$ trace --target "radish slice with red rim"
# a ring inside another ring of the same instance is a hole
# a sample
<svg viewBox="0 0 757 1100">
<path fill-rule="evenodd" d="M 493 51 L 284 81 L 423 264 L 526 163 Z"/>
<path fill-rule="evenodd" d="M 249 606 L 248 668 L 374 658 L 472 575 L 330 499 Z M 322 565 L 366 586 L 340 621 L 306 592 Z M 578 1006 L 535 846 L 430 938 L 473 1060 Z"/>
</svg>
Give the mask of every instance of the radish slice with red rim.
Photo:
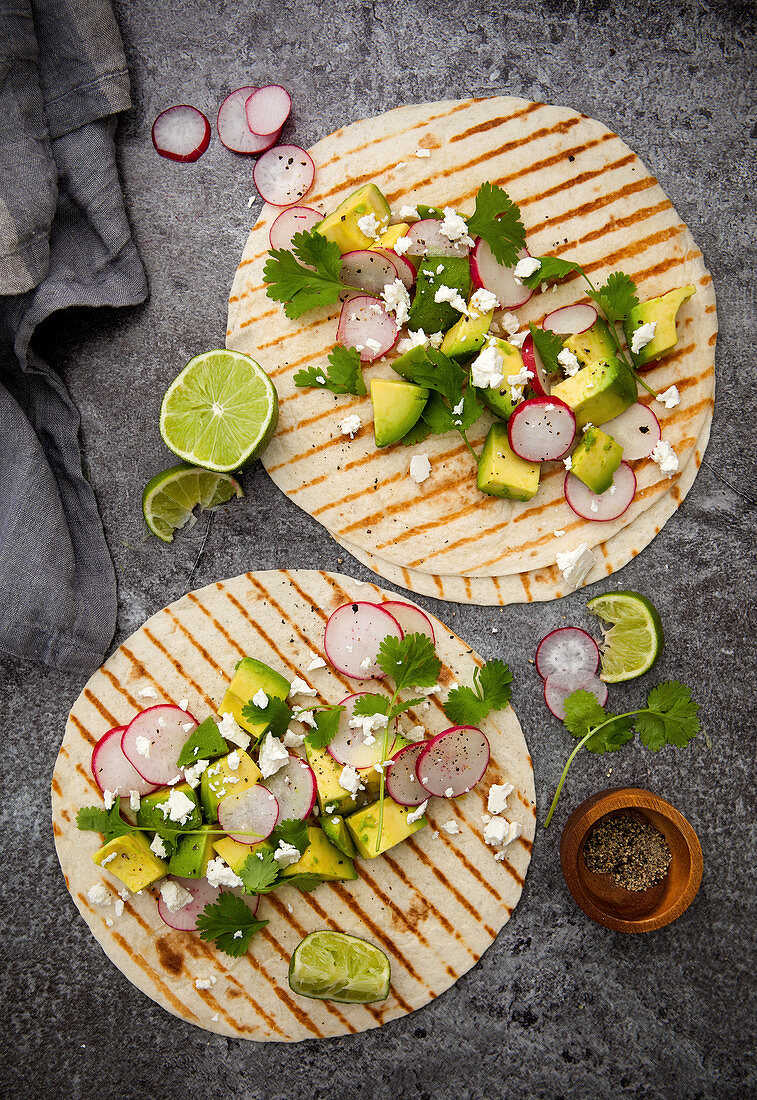
<svg viewBox="0 0 757 1100">
<path fill-rule="evenodd" d="M 426 742 L 420 741 L 404 747 L 393 757 L 386 770 L 386 786 L 387 792 L 394 802 L 406 806 L 418 806 L 430 796 L 423 787 L 417 777 L 416 770 L 417 760 L 426 747 Z"/>
<path fill-rule="evenodd" d="M 413 286 L 416 280 L 417 272 L 414 266 L 409 260 L 390 249 L 378 248 L 374 250 L 377 254 L 384 256 L 391 261 L 397 271 L 397 276 L 408 290 Z"/>
<path fill-rule="evenodd" d="M 542 322 L 542 328 L 560 335 L 571 336 L 584 332 L 593 326 L 597 319 L 597 311 L 594 307 L 587 304 L 578 304 L 558 308 L 547 315 Z"/>
<path fill-rule="evenodd" d="M 609 521 L 619 518 L 627 509 L 633 500 L 636 490 L 636 479 L 632 469 L 626 462 L 622 462 L 614 474 L 612 486 L 602 494 L 597 494 L 571 473 L 566 474 L 564 486 L 565 498 L 571 509 L 583 519 L 598 521 Z"/>
<path fill-rule="evenodd" d="M 550 379 L 542 360 L 533 342 L 533 337 L 529 331 L 522 345 L 521 354 L 524 366 L 533 376 L 529 383 L 531 388 L 538 397 L 550 397 L 551 387 Z"/>
<path fill-rule="evenodd" d="M 543 679 L 556 672 L 572 674 L 583 672 L 595 674 L 599 666 L 600 652 L 597 643 L 586 631 L 575 627 L 563 627 L 552 631 L 541 640 L 536 651 L 535 662 L 537 673 Z"/>
<path fill-rule="evenodd" d="M 383 639 L 388 635 L 398 638 L 403 638 L 403 632 L 397 620 L 380 606 L 369 602 L 357 602 L 342 605 L 333 612 L 326 625 L 324 637 L 324 647 L 327 657 L 335 669 L 348 676 L 358 679 L 383 678 L 384 674 L 375 662 Z"/>
<path fill-rule="evenodd" d="M 282 145 L 270 149 L 259 158 L 253 171 L 254 182 L 262 198 L 271 205 L 283 207 L 298 203 L 309 190 L 313 183 L 315 172 L 315 166 L 309 154 L 304 150 L 294 145 Z"/>
<path fill-rule="evenodd" d="M 360 249 L 345 253 L 342 257 L 339 279 L 344 285 L 361 288 L 367 295 L 380 296 L 385 286 L 394 282 L 398 277 L 397 267 L 386 255 L 367 249 Z"/>
<path fill-rule="evenodd" d="M 161 785 L 170 783 L 180 772 L 176 762 L 183 746 L 198 724 L 197 720 L 188 712 L 172 704 L 159 704 L 143 711 L 131 721 L 124 731 L 121 744 L 123 753 L 143 778 L 152 784 Z"/>
<path fill-rule="evenodd" d="M 126 727 L 114 727 L 101 737 L 95 745 L 92 753 L 91 768 L 95 780 L 102 791 L 107 790 L 112 793 L 127 797 L 131 791 L 136 791 L 141 796 L 148 794 L 155 790 L 158 785 L 147 780 L 141 775 L 124 754 L 121 745 L 122 737 Z M 179 770 L 174 767 L 174 776 Z"/>
<path fill-rule="evenodd" d="M 498 262 L 489 245 L 482 238 L 477 238 L 471 258 L 471 276 L 475 287 L 487 289 L 497 297 L 503 309 L 515 309 L 527 303 L 534 292 L 517 280 L 514 275 L 514 266 L 506 267 Z M 518 260 L 531 256 L 527 249 L 521 249 L 518 253 Z"/>
<path fill-rule="evenodd" d="M 351 727 L 349 723 L 353 716 L 353 708 L 360 695 L 352 695 L 343 700 L 339 705 L 346 708 L 341 712 L 338 731 L 328 746 L 328 752 L 337 763 L 343 766 L 348 765 L 358 769 L 368 769 L 381 762 L 384 757 L 383 751 L 384 737 L 387 726 L 373 729 L 367 736 L 362 727 Z M 389 732 L 388 738 L 387 756 L 390 753 L 396 738 L 395 733 Z"/>
<path fill-rule="evenodd" d="M 342 308 L 337 330 L 337 340 L 343 347 L 355 347 L 358 351 L 362 362 L 372 362 L 388 352 L 395 344 L 399 335 L 399 327 L 394 317 L 387 313 L 380 298 L 367 295 L 354 295 L 345 302 Z"/>
<path fill-rule="evenodd" d="M 406 250 L 409 257 L 466 256 L 470 253 L 470 245 L 449 240 L 441 231 L 443 221 L 436 219 L 423 219 L 410 226 L 406 235 L 411 239 L 412 245 Z"/>
<path fill-rule="evenodd" d="M 416 763 L 416 776 L 428 794 L 440 797 L 456 797 L 469 791 L 478 783 L 487 769 L 490 757 L 490 745 L 484 734 L 476 727 L 456 726 L 443 732 L 427 742 Z"/>
<path fill-rule="evenodd" d="M 250 845 L 256 844 L 270 835 L 279 819 L 280 809 L 277 799 L 268 789 L 260 784 L 255 784 L 237 793 L 226 794 L 219 802 L 217 809 L 219 826 L 234 840 L 241 844 Z"/>
<path fill-rule="evenodd" d="M 294 206 L 284 210 L 277 216 L 272 225 L 269 234 L 269 241 L 272 249 L 291 249 L 292 239 L 295 233 L 309 231 L 323 219 L 323 215 L 315 209 L 301 206 Z"/>
<path fill-rule="evenodd" d="M 575 672 L 568 672 L 556 671 L 549 675 L 544 682 L 544 696 L 547 706 L 553 715 L 562 720 L 565 716 L 565 699 L 576 690 L 582 690 L 592 693 L 596 698 L 602 707 L 606 704 L 608 696 L 607 686 L 593 673 L 587 670 L 583 670 Z"/>
<path fill-rule="evenodd" d="M 157 116 L 152 128 L 152 142 L 159 155 L 178 162 L 194 162 L 208 149 L 211 133 L 210 124 L 205 115 L 193 106 L 187 105 L 178 105 L 169 108 Z"/>
<path fill-rule="evenodd" d="M 576 424 L 575 416 L 571 408 L 561 400 L 551 397 L 537 397 L 522 402 L 515 408 L 508 421 L 508 439 L 513 452 L 524 460 L 534 462 L 558 460 L 567 454 L 575 438 Z"/>
<path fill-rule="evenodd" d="M 432 623 L 426 614 L 419 609 L 409 604 L 399 601 L 386 601 L 379 606 L 388 611 L 397 620 L 404 634 L 413 633 L 421 633 L 427 635 L 435 644 L 435 636 Z"/>
<path fill-rule="evenodd" d="M 245 112 L 247 124 L 254 135 L 267 138 L 279 134 L 291 111 L 291 98 L 288 92 L 282 87 L 278 85 L 270 85 L 258 89 L 252 93 L 245 102 Z"/>
<path fill-rule="evenodd" d="M 258 154 L 270 149 L 278 140 L 279 132 L 263 137 L 253 134 L 247 123 L 246 110 L 246 101 L 257 89 L 251 86 L 245 86 L 237 89 L 228 95 L 219 108 L 216 125 L 219 137 L 223 145 L 231 151 L 241 154 Z"/>
<path fill-rule="evenodd" d="M 602 425 L 602 429 L 623 447 L 623 459 L 631 461 L 648 457 L 661 438 L 661 430 L 659 422 L 653 410 L 639 401 L 618 416 Z"/>
<path fill-rule="evenodd" d="M 206 878 L 196 879 L 171 876 L 165 882 L 175 882 L 192 895 L 192 900 L 175 912 L 171 911 L 160 893 L 158 899 L 158 911 L 161 918 L 170 928 L 182 931 L 196 931 L 196 921 L 207 905 L 215 903 L 219 896 L 219 889 L 210 885 Z M 245 894 L 240 886 L 227 891 L 243 898 L 253 917 L 257 911 L 259 903 L 259 895 Z"/>
<path fill-rule="evenodd" d="M 288 762 L 272 776 L 260 781 L 276 798 L 279 810 L 279 820 L 305 820 L 311 813 L 316 800 L 317 790 L 315 774 L 307 762 L 291 753 Z"/>
</svg>

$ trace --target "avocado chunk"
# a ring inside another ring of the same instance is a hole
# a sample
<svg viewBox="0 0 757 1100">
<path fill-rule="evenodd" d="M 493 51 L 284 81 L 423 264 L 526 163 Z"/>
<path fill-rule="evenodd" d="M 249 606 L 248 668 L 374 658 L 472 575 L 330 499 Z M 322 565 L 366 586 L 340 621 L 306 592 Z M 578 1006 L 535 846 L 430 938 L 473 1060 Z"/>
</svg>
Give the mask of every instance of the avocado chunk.
<svg viewBox="0 0 757 1100">
<path fill-rule="evenodd" d="M 380 249 L 393 250 L 396 243 L 399 238 L 405 236 L 409 228 L 408 224 L 404 222 L 400 222 L 389 226 L 380 236 L 379 240 L 371 246 L 371 250 L 376 250 Z"/>
<path fill-rule="evenodd" d="M 516 404 L 512 399 L 511 388 L 507 383 L 506 378 L 512 375 L 520 374 L 524 367 L 521 351 L 514 345 L 502 339 L 496 339 L 494 343 L 502 359 L 501 373 L 505 376 L 500 388 L 476 388 L 484 402 L 495 415 L 505 421 L 509 418 Z"/>
<path fill-rule="evenodd" d="M 630 311 L 624 323 L 624 330 L 630 353 L 635 366 L 642 366 L 667 354 L 676 347 L 678 339 L 676 324 L 678 312 L 682 304 L 695 294 L 695 286 L 690 284 L 680 288 L 673 289 L 665 294 L 639 304 Z M 632 349 L 633 334 L 640 326 L 652 322 L 656 323 L 653 339 L 638 351 L 634 353 Z"/>
<path fill-rule="evenodd" d="M 539 462 L 529 462 L 516 455 L 510 448 L 506 424 L 497 422 L 492 425 L 487 436 L 479 462 L 477 482 L 479 490 L 490 495 L 518 500 L 525 502 L 533 498 L 539 488 L 540 466 Z"/>
<path fill-rule="evenodd" d="M 212 830 L 212 826 L 204 825 L 197 832 L 178 838 L 178 845 L 169 862 L 169 873 L 178 877 L 191 878 L 201 878 L 205 876 L 209 860 L 213 857 L 213 842 L 216 835 Z"/>
<path fill-rule="evenodd" d="M 384 447 L 399 441 L 420 418 L 429 395 L 429 389 L 410 382 L 387 379 L 372 379 L 370 385 L 370 391 L 374 414 L 374 438 L 377 447 Z"/>
<path fill-rule="evenodd" d="M 214 842 L 212 846 L 216 853 L 227 863 L 234 873 L 238 874 L 251 853 L 262 853 L 273 850 L 271 845 L 266 839 L 252 845 L 242 844 L 225 835 Z"/>
<path fill-rule="evenodd" d="M 426 353 L 426 348 L 420 345 L 417 345 L 395 359 L 390 364 L 393 370 L 409 381 L 416 381 L 415 374 L 415 369 L 418 365 L 431 363 Z"/>
<path fill-rule="evenodd" d="M 305 742 L 306 758 L 316 777 L 318 803 L 322 814 L 330 812 L 340 814 L 347 814 L 356 808 L 356 802 L 352 795 L 338 784 L 342 770 L 342 766 L 338 764 L 326 749 L 313 748 L 306 738 Z"/>
<path fill-rule="evenodd" d="M 360 228 L 358 223 L 364 216 L 374 214 L 379 230 L 387 226 L 391 213 L 388 201 L 377 186 L 372 183 L 363 186 L 349 196 L 329 215 L 315 226 L 313 231 L 337 244 L 342 254 L 359 249 L 368 249 L 376 243 L 374 238 L 368 236 Z"/>
<path fill-rule="evenodd" d="M 94 862 L 102 867 L 105 862 L 105 869 L 121 881 L 130 890 L 135 893 L 157 881 L 168 873 L 168 863 L 154 854 L 150 849 L 149 840 L 141 833 L 130 833 L 111 840 L 95 852 L 92 857 Z"/>
<path fill-rule="evenodd" d="M 199 801 L 196 793 L 185 781 L 170 787 L 165 787 L 142 797 L 137 815 L 137 825 L 141 828 L 158 832 L 169 830 L 181 832 L 198 828 L 202 823 L 202 819 Z M 183 795 L 194 805 L 184 821 L 172 819 L 162 808 L 167 806 L 174 791 Z"/>
<path fill-rule="evenodd" d="M 245 657 L 239 662 L 234 676 L 227 689 L 219 708 L 219 714 L 231 713 L 239 725 L 250 734 L 253 739 L 260 739 L 271 724 L 263 720 L 253 721 L 242 714 L 243 708 L 261 688 L 269 698 L 274 698 L 285 701 L 292 686 L 287 679 L 265 664 L 253 658 Z"/>
<path fill-rule="evenodd" d="M 602 319 L 598 318 L 596 322 L 587 330 L 581 333 L 570 336 L 563 340 L 563 347 L 573 353 L 578 360 L 581 367 L 597 361 L 605 362 L 615 354 L 615 350 L 608 327 Z"/>
<path fill-rule="evenodd" d="M 375 802 L 352 814 L 345 820 L 353 839 L 358 853 L 362 858 L 371 859 L 400 843 L 427 824 L 425 815 L 412 823 L 407 823 L 407 816 L 417 808 L 397 805 L 388 795 L 384 800 L 381 835 L 377 846 L 379 814 L 379 803 Z"/>
<path fill-rule="evenodd" d="M 552 387 L 551 395 L 565 402 L 574 411 L 578 429 L 588 424 L 602 424 L 623 412 L 637 401 L 637 384 L 631 369 L 618 358 L 611 357 L 604 361 L 597 361 L 582 368 L 574 375 L 563 380 Z"/>
<path fill-rule="evenodd" d="M 622 447 L 609 435 L 592 425 L 586 429 L 582 438 L 572 455 L 571 472 L 596 494 L 600 495 L 609 489 L 613 481 L 613 477 L 622 460 Z"/>
<path fill-rule="evenodd" d="M 199 759 L 207 759 L 212 760 L 229 752 L 229 746 L 219 732 L 217 723 L 212 717 L 208 717 L 199 725 L 189 737 L 183 746 L 176 765 L 182 767 L 193 764 Z"/>
<path fill-rule="evenodd" d="M 323 830 L 309 825 L 307 829 L 309 841 L 308 846 L 298 861 L 282 869 L 281 874 L 282 880 L 301 874 L 314 874 L 324 881 L 342 881 L 353 880 L 358 877 L 351 859 L 329 842 Z"/>
<path fill-rule="evenodd" d="M 482 348 L 494 314 L 493 310 L 483 313 L 479 311 L 468 302 L 469 317 L 460 316 L 459 320 L 447 332 L 440 347 L 441 352 L 452 358 L 463 359 L 470 356 Z"/>
<path fill-rule="evenodd" d="M 435 302 L 435 294 L 443 287 L 447 287 L 459 293 L 463 300 L 467 302 L 471 289 L 470 265 L 468 257 L 440 256 L 425 258 L 419 266 L 415 286 L 415 295 L 410 311 L 407 323 L 409 329 L 415 331 L 422 329 L 428 334 L 448 331 L 462 315 L 448 301 Z"/>
<path fill-rule="evenodd" d="M 328 840 L 350 859 L 356 857 L 356 851 L 343 817 L 339 815 L 332 815 L 324 814 L 321 818 L 321 825 Z"/>
<path fill-rule="evenodd" d="M 237 794 L 258 782 L 261 777 L 261 772 L 250 756 L 240 748 L 209 765 L 203 772 L 200 778 L 200 796 L 205 817 L 208 822 L 217 822 L 217 803 L 228 794 Z M 233 764 L 238 756 L 238 764 L 235 769 L 230 765 L 229 758 Z"/>
</svg>

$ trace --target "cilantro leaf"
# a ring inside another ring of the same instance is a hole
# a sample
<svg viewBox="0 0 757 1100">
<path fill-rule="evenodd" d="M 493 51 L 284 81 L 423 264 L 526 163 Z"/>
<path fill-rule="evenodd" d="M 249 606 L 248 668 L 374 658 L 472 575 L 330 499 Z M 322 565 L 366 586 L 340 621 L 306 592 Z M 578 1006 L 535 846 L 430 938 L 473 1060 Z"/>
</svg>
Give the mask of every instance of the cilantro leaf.
<svg viewBox="0 0 757 1100">
<path fill-rule="evenodd" d="M 444 707 L 444 712 L 452 723 L 456 725 L 476 725 L 485 718 L 488 711 L 488 707 L 471 686 L 460 686 L 450 691 Z"/>
<path fill-rule="evenodd" d="M 486 181 L 481 186 L 476 197 L 475 211 L 468 219 L 468 231 L 471 236 L 478 236 L 485 240 L 498 262 L 508 268 L 518 263 L 518 251 L 525 247 L 525 229 L 520 219 L 520 210 L 503 189 Z"/>
<path fill-rule="evenodd" d="M 492 659 L 474 672 L 474 679 L 480 687 L 483 698 L 488 701 L 491 710 L 504 710 L 509 703 L 511 695 L 512 675 L 508 665 L 500 659 Z"/>
<path fill-rule="evenodd" d="M 97 806 L 84 807 L 78 811 L 76 819 L 77 829 L 84 831 L 94 831 L 104 834 L 104 844 L 116 838 L 137 831 L 120 816 L 120 799 L 117 798 L 109 811 Z"/>
<path fill-rule="evenodd" d="M 388 634 L 382 641 L 377 658 L 377 662 L 382 671 L 395 681 L 395 694 L 409 686 L 422 687 L 430 687 L 436 684 L 441 668 L 441 662 L 436 655 L 433 643 L 427 635 L 418 633 L 410 633 L 400 639 Z"/>
<path fill-rule="evenodd" d="M 247 857 L 244 864 L 237 873 L 242 880 L 246 893 L 261 894 L 271 892 L 278 883 L 279 866 L 274 859 L 272 850 L 252 851 Z"/>
<path fill-rule="evenodd" d="M 251 699 L 242 707 L 242 715 L 252 723 L 268 723 L 260 737 L 269 732 L 276 737 L 283 737 L 294 715 L 293 711 L 284 701 L 272 696 L 268 699 L 267 707 L 259 707 Z"/>
<path fill-rule="evenodd" d="M 315 715 L 316 725 L 306 736 L 305 743 L 314 749 L 321 750 L 325 749 L 333 739 L 338 731 L 341 712 L 344 708 L 336 707 L 328 710 L 322 710 Z"/>
<path fill-rule="evenodd" d="M 473 672 L 474 687 L 462 686 L 451 690 L 444 707 L 445 713 L 452 722 L 459 725 L 476 725 L 482 721 L 491 710 L 502 710 L 508 705 L 511 693 L 512 674 L 507 664 L 499 659 L 493 659 Z"/>
<path fill-rule="evenodd" d="M 606 712 L 593 693 L 583 690 L 576 690 L 566 697 L 564 704 L 565 715 L 563 721 L 566 727 L 574 737 L 581 738 L 585 736 L 591 728 L 596 727 L 605 720 Z"/>
<path fill-rule="evenodd" d="M 608 720 L 601 730 L 597 730 L 586 742 L 584 747 L 589 751 L 599 754 L 616 751 L 633 739 L 633 717 L 608 715 Z"/>
<path fill-rule="evenodd" d="M 367 392 L 360 364 L 360 357 L 357 350 L 336 345 L 328 355 L 329 371 L 317 366 L 311 366 L 297 371 L 294 376 L 295 385 L 299 387 L 314 387 L 328 390 L 335 394 L 350 394 L 363 397 Z"/>
<path fill-rule="evenodd" d="M 303 819 L 288 819 L 278 822 L 270 836 L 269 840 L 274 849 L 282 842 L 296 847 L 302 856 L 309 843 L 307 828 Z"/>
<path fill-rule="evenodd" d="M 522 278 L 521 283 L 533 290 L 543 282 L 550 283 L 560 281 L 573 272 L 577 272 L 583 275 L 583 269 L 579 264 L 558 257 L 548 256 L 534 257 L 539 260 L 541 265 L 532 275 Z"/>
<path fill-rule="evenodd" d="M 365 693 L 356 700 L 353 706 L 353 714 L 361 716 L 371 716 L 377 714 L 388 715 L 389 713 L 391 700 L 388 696 L 376 693 Z"/>
<path fill-rule="evenodd" d="M 247 952 L 252 936 L 269 922 L 256 920 L 244 899 L 226 890 L 222 890 L 216 902 L 208 904 L 197 917 L 196 926 L 203 940 L 212 942 L 225 953 L 233 957 L 240 957 Z"/>
<path fill-rule="evenodd" d="M 323 880 L 316 873 L 301 872 L 296 874 L 282 879 L 280 885 L 285 885 L 292 886 L 303 892 L 309 892 L 315 889 Z"/>
<path fill-rule="evenodd" d="M 557 357 L 563 349 L 563 343 L 559 335 L 539 327 L 529 322 L 529 327 L 535 348 L 542 360 L 545 370 L 549 374 L 561 373 L 561 368 Z"/>
<path fill-rule="evenodd" d="M 637 287 L 633 280 L 623 272 L 612 272 L 608 278 L 607 283 L 596 291 L 591 290 L 587 293 L 600 307 L 608 320 L 612 323 L 622 321 L 634 306 L 638 305 Z"/>
<path fill-rule="evenodd" d="M 698 716 L 699 704 L 692 699 L 690 689 L 677 681 L 669 681 L 658 685 L 651 690 L 648 699 L 648 713 L 637 714 L 635 726 L 642 743 L 652 751 L 656 751 L 668 743 L 682 748 L 700 733 L 701 727 Z"/>
<path fill-rule="evenodd" d="M 442 394 L 454 408 L 462 397 L 463 386 L 467 380 L 467 372 L 458 364 L 440 351 L 429 347 L 426 351 L 426 359 L 415 364 L 413 370 L 413 380 L 419 384 Z"/>
<path fill-rule="evenodd" d="M 450 358 L 435 349 L 428 348 L 427 358 L 414 366 L 413 379 L 432 390 L 421 417 L 422 421 L 432 434 L 444 434 L 450 431 L 457 431 L 463 434 L 479 419 L 483 411 L 479 404 L 475 388 L 469 385 L 465 388 L 468 381 L 468 372 Z M 428 431 L 409 440 L 407 435 L 403 441 L 417 442 L 427 437 Z"/>
<path fill-rule="evenodd" d="M 407 446 L 416 444 L 425 441 L 432 433 L 432 429 L 430 425 L 426 423 L 422 415 L 420 419 L 409 430 L 401 440 L 402 444 Z"/>
<path fill-rule="evenodd" d="M 439 392 L 432 392 L 422 414 L 422 420 L 431 434 L 440 435 L 455 430 L 454 418 L 453 414 Z"/>
<path fill-rule="evenodd" d="M 229 752 L 229 747 L 219 732 L 217 723 L 209 716 L 192 732 L 182 748 L 177 761 L 177 766 L 182 767 L 193 764 L 199 759 L 214 759 Z"/>
<path fill-rule="evenodd" d="M 338 245 L 317 233 L 311 232 L 299 232 L 292 237 L 292 251 L 282 249 L 271 250 L 263 271 L 263 278 L 268 285 L 265 292 L 269 298 L 285 303 L 285 315 L 293 320 L 317 306 L 330 306 L 337 302 L 346 285 L 339 281 L 342 259 Z"/>
</svg>

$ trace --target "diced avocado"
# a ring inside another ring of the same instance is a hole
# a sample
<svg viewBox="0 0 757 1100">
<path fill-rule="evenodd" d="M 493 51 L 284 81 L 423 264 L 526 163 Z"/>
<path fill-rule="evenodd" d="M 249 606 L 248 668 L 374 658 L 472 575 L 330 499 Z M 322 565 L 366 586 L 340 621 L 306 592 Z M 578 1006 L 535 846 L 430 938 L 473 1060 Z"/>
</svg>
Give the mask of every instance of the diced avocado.
<svg viewBox="0 0 757 1100">
<path fill-rule="evenodd" d="M 405 236 L 409 228 L 407 223 L 401 222 L 389 226 L 380 236 L 379 241 L 372 246 L 371 250 L 383 249 L 392 250 L 394 246 L 399 238 Z"/>
<path fill-rule="evenodd" d="M 201 878 L 205 876 L 209 860 L 213 857 L 213 842 L 217 834 L 211 830 L 213 826 L 203 825 L 198 831 L 189 835 L 179 837 L 177 847 L 169 862 L 169 872 L 173 875 L 186 878 Z"/>
<path fill-rule="evenodd" d="M 225 835 L 213 843 L 213 849 L 229 866 L 237 875 L 250 854 L 256 852 L 273 851 L 271 844 L 266 839 L 254 845 L 242 844 Z"/>
<path fill-rule="evenodd" d="M 219 732 L 217 723 L 212 717 L 208 717 L 199 725 L 189 737 L 183 746 L 177 762 L 178 766 L 183 767 L 195 763 L 197 759 L 206 759 L 213 760 L 229 751 L 229 747 Z"/>
<path fill-rule="evenodd" d="M 388 201 L 376 185 L 372 183 L 363 186 L 349 196 L 329 215 L 314 227 L 315 232 L 336 243 L 343 254 L 358 249 L 367 249 L 375 244 L 375 240 L 363 233 L 358 224 L 359 220 L 367 215 L 374 214 L 379 227 L 388 223 L 391 213 Z"/>
<path fill-rule="evenodd" d="M 355 809 L 356 801 L 350 793 L 340 786 L 339 780 L 342 770 L 342 766 L 338 764 L 326 749 L 313 748 L 306 739 L 305 746 L 307 761 L 314 773 L 316 778 L 318 803 L 322 814 L 328 813 L 327 807 L 331 807 L 331 812 L 344 815 Z"/>
<path fill-rule="evenodd" d="M 164 787 L 148 795 L 142 796 L 137 814 L 137 825 L 141 828 L 159 832 L 166 829 L 181 831 L 196 829 L 202 824 L 202 819 L 199 800 L 195 791 L 185 781 L 170 787 Z M 159 808 L 167 803 L 173 791 L 184 794 L 193 804 L 193 808 L 184 822 L 173 820 Z"/>
<path fill-rule="evenodd" d="M 380 787 L 380 773 L 376 771 L 375 767 L 358 769 L 359 774 L 364 787 L 362 794 L 364 799 L 371 800 L 379 797 Z M 387 757 L 393 758 L 400 750 L 412 742 L 398 733 Z"/>
<path fill-rule="evenodd" d="M 111 840 L 92 855 L 93 861 L 101 867 L 105 861 L 105 869 L 119 879 L 130 890 L 135 893 L 157 881 L 168 873 L 168 863 L 154 854 L 150 849 L 150 844 L 143 833 L 130 833 Z"/>
<path fill-rule="evenodd" d="M 415 295 L 410 311 L 407 323 L 409 329 L 415 331 L 422 329 L 428 334 L 439 332 L 445 332 L 455 324 L 462 314 L 447 301 L 435 302 L 435 294 L 443 287 L 447 287 L 459 293 L 463 300 L 467 302 L 471 289 L 470 263 L 468 257 L 439 256 L 425 258 L 419 266 L 415 287 Z"/>
<path fill-rule="evenodd" d="M 563 347 L 573 353 L 578 360 L 581 367 L 597 361 L 605 362 L 615 354 L 615 350 L 608 327 L 603 320 L 598 318 L 596 322 L 587 330 L 581 333 L 570 336 L 563 340 Z"/>
<path fill-rule="evenodd" d="M 609 435 L 592 425 L 586 429 L 582 438 L 572 455 L 571 472 L 592 490 L 595 494 L 602 494 L 610 488 L 614 474 L 622 460 L 622 447 Z"/>
<path fill-rule="evenodd" d="M 570 406 L 576 416 L 577 428 L 581 428 L 587 424 L 602 424 L 623 412 L 637 400 L 637 384 L 631 369 L 618 358 L 611 357 L 606 361 L 598 361 L 580 369 L 577 373 L 552 386 L 551 395 L 563 401 Z"/>
<path fill-rule="evenodd" d="M 381 836 L 377 847 L 379 812 L 379 803 L 375 802 L 352 814 L 345 821 L 352 835 L 358 854 L 364 858 L 369 859 L 379 855 L 398 844 L 428 824 L 425 815 L 409 825 L 406 817 L 416 808 L 400 806 L 387 796 L 384 798 Z"/>
<path fill-rule="evenodd" d="M 477 389 L 484 402 L 496 416 L 507 421 L 515 406 L 512 398 L 511 389 L 506 380 L 510 376 L 520 374 L 524 367 L 521 351 L 514 345 L 502 339 L 498 339 L 494 342 L 502 358 L 502 372 L 504 380 L 499 388 Z"/>
<path fill-rule="evenodd" d="M 320 819 L 323 830 L 328 840 L 337 848 L 349 858 L 355 858 L 356 851 L 343 817 L 339 815 L 333 815 L 323 814 Z"/>
<path fill-rule="evenodd" d="M 469 317 L 460 316 L 459 320 L 448 330 L 440 347 L 441 352 L 452 358 L 465 358 L 473 354 L 483 346 L 487 334 L 493 317 L 494 310 L 482 313 L 468 302 Z"/>
<path fill-rule="evenodd" d="M 533 498 L 539 488 L 540 466 L 539 462 L 529 462 L 514 454 L 509 444 L 506 424 L 497 422 L 492 425 L 487 436 L 479 462 L 477 482 L 479 490 L 493 496 L 510 498 L 525 502 Z"/>
<path fill-rule="evenodd" d="M 237 794 L 258 782 L 261 777 L 261 772 L 250 756 L 240 748 L 234 751 L 239 759 L 238 767 L 232 768 L 229 763 L 229 757 L 236 759 L 233 752 L 211 764 L 202 772 L 200 786 L 200 796 L 205 817 L 208 822 L 217 822 L 217 807 L 220 800 L 228 794 Z"/>
<path fill-rule="evenodd" d="M 255 721 L 245 717 L 242 712 L 243 708 L 261 688 L 268 697 L 286 700 L 291 687 L 290 681 L 265 664 L 253 658 L 245 657 L 239 663 L 219 708 L 219 714 L 231 713 L 239 725 L 255 739 L 262 737 L 270 723 L 263 720 Z"/>
<path fill-rule="evenodd" d="M 410 382 L 384 379 L 372 379 L 370 385 L 370 391 L 374 414 L 374 434 L 376 447 L 383 447 L 398 442 L 420 418 L 429 395 L 429 389 Z"/>
<path fill-rule="evenodd" d="M 316 875 L 325 881 L 353 880 L 358 877 L 351 859 L 329 842 L 322 828 L 309 826 L 307 829 L 309 841 L 308 846 L 298 861 L 282 869 L 281 876 L 284 879 L 303 873 Z"/>
<path fill-rule="evenodd" d="M 417 365 L 424 364 L 429 362 L 425 347 L 417 345 L 393 360 L 390 365 L 399 374 L 410 381 L 415 381 L 414 370 Z"/>
<path fill-rule="evenodd" d="M 673 289 L 665 294 L 639 304 L 630 311 L 624 323 L 624 331 L 633 362 L 637 366 L 642 366 L 665 355 L 675 348 L 678 340 L 676 322 L 678 312 L 682 304 L 695 294 L 695 286 L 690 284 L 680 288 Z M 635 354 L 632 349 L 632 342 L 634 331 L 643 325 L 652 322 L 656 323 L 653 339 Z"/>
</svg>

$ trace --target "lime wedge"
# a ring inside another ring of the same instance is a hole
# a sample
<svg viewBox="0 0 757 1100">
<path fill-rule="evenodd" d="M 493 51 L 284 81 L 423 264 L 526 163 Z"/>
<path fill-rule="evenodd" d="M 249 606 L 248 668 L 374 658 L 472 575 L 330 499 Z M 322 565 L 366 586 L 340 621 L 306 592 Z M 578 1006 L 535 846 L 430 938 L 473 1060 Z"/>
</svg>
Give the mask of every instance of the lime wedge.
<svg viewBox="0 0 757 1100">
<path fill-rule="evenodd" d="M 275 388 L 261 367 L 248 356 L 222 348 L 201 354 L 192 359 L 167 390 L 161 405 L 160 422 L 161 435 L 169 449 L 186 461 L 214 471 L 227 472 L 241 468 L 263 452 L 273 436 L 278 420 L 278 400 Z"/>
<path fill-rule="evenodd" d="M 187 523 L 195 507 L 199 506 L 204 510 L 225 503 L 234 497 L 243 497 L 243 491 L 236 479 L 228 475 L 215 473 L 181 463 L 154 476 L 147 484 L 143 493 L 142 504 L 144 518 L 150 531 L 164 542 L 171 542 L 175 531 Z"/>
<path fill-rule="evenodd" d="M 664 634 L 659 614 L 651 602 L 641 594 L 630 591 L 622 591 L 598 596 L 589 601 L 587 606 L 590 611 L 613 625 L 605 633 L 604 641 L 601 647 L 601 668 L 600 679 L 608 684 L 634 679 L 649 671 L 660 656 L 664 643 Z"/>
<path fill-rule="evenodd" d="M 345 1003 L 367 1003 L 383 1000 L 388 996 L 391 972 L 390 963 L 384 952 L 369 942 L 345 933 L 323 930 L 311 933 L 300 942 L 292 956 L 289 969 L 289 986 L 295 993 L 311 998 L 332 1000 Z"/>
</svg>

